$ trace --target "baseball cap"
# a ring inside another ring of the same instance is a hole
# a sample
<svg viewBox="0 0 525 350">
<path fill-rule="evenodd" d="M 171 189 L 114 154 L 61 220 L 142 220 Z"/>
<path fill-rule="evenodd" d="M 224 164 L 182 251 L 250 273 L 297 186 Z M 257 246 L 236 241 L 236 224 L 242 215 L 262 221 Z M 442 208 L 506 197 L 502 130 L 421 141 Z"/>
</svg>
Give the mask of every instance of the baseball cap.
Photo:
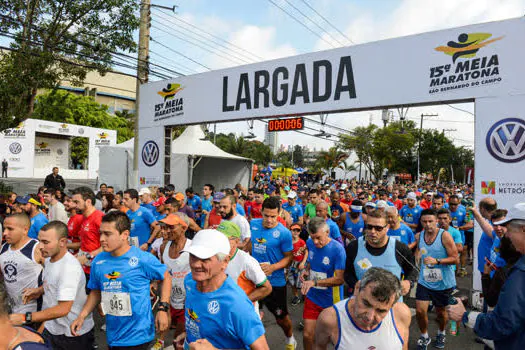
<svg viewBox="0 0 525 350">
<path fill-rule="evenodd" d="M 407 199 L 410 199 L 417 200 L 417 198 L 416 193 L 412 192 L 411 192 L 407 194 Z"/>
<path fill-rule="evenodd" d="M 265 191 L 267 195 L 269 195 L 275 191 L 276 189 L 273 185 L 269 185 L 266 190 L 267 191 Z"/>
<path fill-rule="evenodd" d="M 224 234 L 219 231 L 215 229 L 205 229 L 196 233 L 192 241 L 191 245 L 187 248 L 182 251 L 187 252 L 201 259 L 207 259 L 219 253 L 229 255 L 230 251 L 230 246 L 228 238 Z"/>
<path fill-rule="evenodd" d="M 301 225 L 300 225 L 296 223 L 297 224 L 292 224 L 290 228 L 290 230 L 293 230 L 295 228 L 301 229 L 302 228 Z"/>
<path fill-rule="evenodd" d="M 215 192 L 213 198 L 213 202 L 220 202 L 225 196 L 223 192 Z"/>
<path fill-rule="evenodd" d="M 525 202 L 521 202 L 514 205 L 508 212 L 506 218 L 497 222 L 495 222 L 492 224 L 499 225 L 505 224 L 513 220 L 525 220 Z"/>
<path fill-rule="evenodd" d="M 295 199 L 297 197 L 297 193 L 294 191 L 290 191 L 287 196 L 288 199 Z"/>
<path fill-rule="evenodd" d="M 158 200 L 153 203 L 153 206 L 157 207 L 164 204 L 166 200 L 166 197 L 159 197 Z"/>
<path fill-rule="evenodd" d="M 367 202 L 365 206 L 368 207 L 376 208 L 376 204 L 372 202 Z"/>
<path fill-rule="evenodd" d="M 230 238 L 232 237 L 239 238 L 241 237 L 241 233 L 240 229 L 238 225 L 230 221 L 222 220 L 220 224 L 218 225 L 216 229 L 227 237 Z"/>
<path fill-rule="evenodd" d="M 159 221 L 160 222 L 170 226 L 174 225 L 179 224 L 187 228 L 188 226 L 188 224 L 179 216 L 175 214 L 169 214 L 169 215 L 165 217 L 165 218 Z"/>
<path fill-rule="evenodd" d="M 149 188 L 146 187 L 141 189 L 140 190 L 138 194 L 140 195 L 138 196 L 146 194 L 151 194 L 151 192 Z"/>
<path fill-rule="evenodd" d="M 284 189 L 286 191 L 290 191 L 290 187 L 289 186 L 285 186 Z"/>
<path fill-rule="evenodd" d="M 185 195 L 180 192 L 179 192 L 175 194 L 175 199 L 178 201 L 183 201 L 185 197 L 183 196 Z"/>
<path fill-rule="evenodd" d="M 387 208 L 388 206 L 387 202 L 383 200 L 379 200 L 378 202 L 377 200 L 376 207 L 379 208 Z"/>
<path fill-rule="evenodd" d="M 28 196 L 17 196 L 15 200 L 15 203 L 24 204 L 30 203 L 29 202 L 30 197 Z"/>
</svg>

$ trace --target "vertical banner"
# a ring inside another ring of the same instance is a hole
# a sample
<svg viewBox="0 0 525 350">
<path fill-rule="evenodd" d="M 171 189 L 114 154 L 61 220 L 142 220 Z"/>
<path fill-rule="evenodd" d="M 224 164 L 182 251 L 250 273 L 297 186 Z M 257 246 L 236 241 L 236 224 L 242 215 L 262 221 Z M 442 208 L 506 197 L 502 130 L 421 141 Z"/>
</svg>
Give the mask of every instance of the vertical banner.
<svg viewBox="0 0 525 350">
<path fill-rule="evenodd" d="M 475 197 L 477 204 L 482 199 L 488 197 L 494 198 L 498 204 L 498 208 L 509 209 L 516 203 L 525 201 L 525 113 L 523 107 L 525 103 L 525 95 L 516 95 L 494 98 L 478 98 L 475 102 L 476 119 L 475 128 Z M 481 290 L 481 275 L 474 263 L 474 289 Z M 477 259 L 477 247 L 482 231 L 476 224 L 474 253 Z"/>
<path fill-rule="evenodd" d="M 3 130 L 0 134 L 0 161 L 6 160 L 8 163 L 8 169 L 7 176 L 10 177 L 29 178 L 33 177 L 34 159 L 34 145 L 35 131 L 33 125 L 22 121 L 17 127 L 10 129 Z"/>
<path fill-rule="evenodd" d="M 151 128 L 141 128 L 139 134 L 139 152 L 138 156 L 139 160 L 139 187 L 156 186 L 160 186 L 164 185 L 163 176 L 164 178 L 164 149 L 165 145 L 164 136 L 164 127 L 155 127 Z"/>
</svg>

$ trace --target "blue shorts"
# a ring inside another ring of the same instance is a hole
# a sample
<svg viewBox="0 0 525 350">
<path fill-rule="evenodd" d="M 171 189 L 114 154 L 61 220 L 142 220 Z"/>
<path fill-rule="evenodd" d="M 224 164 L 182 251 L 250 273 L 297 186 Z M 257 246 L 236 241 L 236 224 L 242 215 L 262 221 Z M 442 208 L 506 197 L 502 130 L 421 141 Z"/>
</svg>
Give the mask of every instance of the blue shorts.
<svg viewBox="0 0 525 350">
<path fill-rule="evenodd" d="M 431 301 L 435 307 L 445 307 L 449 305 L 449 299 L 454 288 L 447 289 L 443 290 L 432 290 L 425 287 L 418 283 L 416 291 L 416 300 L 423 301 Z"/>
</svg>

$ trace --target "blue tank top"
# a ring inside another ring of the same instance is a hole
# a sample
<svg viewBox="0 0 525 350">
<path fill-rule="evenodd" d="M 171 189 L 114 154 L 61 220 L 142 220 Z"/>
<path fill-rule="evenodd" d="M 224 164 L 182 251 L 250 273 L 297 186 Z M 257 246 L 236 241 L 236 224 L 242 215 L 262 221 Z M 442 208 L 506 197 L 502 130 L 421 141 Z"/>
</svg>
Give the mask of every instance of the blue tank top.
<svg viewBox="0 0 525 350">
<path fill-rule="evenodd" d="M 434 265 L 430 266 L 423 263 L 424 257 L 432 257 L 436 259 L 444 259 L 448 257 L 446 249 L 442 243 L 442 235 L 444 230 L 440 229 L 434 241 L 429 245 L 426 243 L 424 238 L 425 234 L 424 231 L 421 232 L 419 240 L 419 248 L 421 252 L 421 266 L 418 283 L 431 290 L 444 290 L 452 288 L 456 286 L 456 281 L 452 265 Z"/>
<path fill-rule="evenodd" d="M 350 217 L 350 215 L 347 211 L 345 222 L 343 228 L 344 231 L 352 234 L 356 239 L 362 236 L 364 228 L 364 221 L 361 215 L 359 216 L 359 220 L 357 223 L 353 223 Z"/>
</svg>

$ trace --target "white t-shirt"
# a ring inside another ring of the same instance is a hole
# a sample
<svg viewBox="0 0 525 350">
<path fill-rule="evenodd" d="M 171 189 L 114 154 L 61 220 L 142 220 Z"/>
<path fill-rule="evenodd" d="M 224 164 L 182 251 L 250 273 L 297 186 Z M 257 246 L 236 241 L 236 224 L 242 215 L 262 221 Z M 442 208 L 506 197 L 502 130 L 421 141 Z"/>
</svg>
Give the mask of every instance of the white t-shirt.
<svg viewBox="0 0 525 350">
<path fill-rule="evenodd" d="M 58 202 L 54 205 L 49 204 L 49 210 L 48 217 L 49 221 L 53 221 L 57 220 L 62 222 L 66 224 L 67 226 L 69 218 L 66 211 L 64 205 L 60 202 Z"/>
<path fill-rule="evenodd" d="M 241 242 L 243 242 L 246 238 L 250 238 L 251 236 L 251 232 L 249 223 L 245 217 L 238 214 L 237 215 L 233 217 L 230 221 L 238 225 L 241 231 Z"/>
<path fill-rule="evenodd" d="M 86 281 L 82 267 L 78 261 L 71 253 L 67 252 L 59 261 L 52 263 L 50 258 L 46 259 L 43 274 L 44 287 L 43 306 L 43 310 L 58 305 L 58 301 L 74 301 L 69 314 L 63 317 L 45 322 L 45 327 L 52 335 L 64 335 L 69 337 L 73 336 L 70 329 L 72 322 L 77 319 L 87 299 L 87 296 L 85 291 Z M 78 334 L 82 335 L 90 331 L 94 326 L 92 315 L 91 313 L 85 320 Z"/>
</svg>

